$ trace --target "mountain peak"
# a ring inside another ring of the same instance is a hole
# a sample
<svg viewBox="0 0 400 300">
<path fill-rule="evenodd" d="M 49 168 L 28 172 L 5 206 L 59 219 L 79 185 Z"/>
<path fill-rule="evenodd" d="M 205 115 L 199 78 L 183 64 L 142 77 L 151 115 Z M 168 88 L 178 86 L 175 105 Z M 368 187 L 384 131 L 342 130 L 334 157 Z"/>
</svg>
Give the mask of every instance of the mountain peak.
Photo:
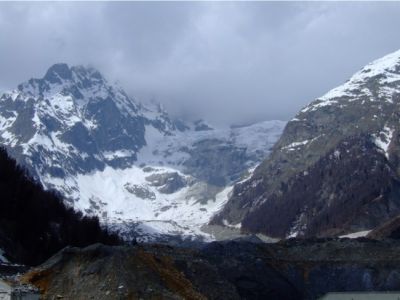
<svg viewBox="0 0 400 300">
<path fill-rule="evenodd" d="M 400 75 L 400 50 L 396 50 L 398 51 L 393 52 L 378 59 L 373 61 L 365 66 L 359 71 L 352 76 L 349 81 L 352 82 L 361 82 L 373 77 L 378 76 L 383 76 L 387 78 L 392 78 L 393 74 Z"/>
<path fill-rule="evenodd" d="M 391 71 L 395 71 L 396 67 L 400 65 L 400 49 L 396 51 L 389 54 L 370 63 L 365 66 L 360 72 L 368 73 L 372 71 L 378 72 Z"/>
<path fill-rule="evenodd" d="M 374 94 L 376 99 L 386 102 L 391 100 L 393 92 L 397 92 L 397 89 L 393 89 L 393 86 L 400 83 L 400 50 L 397 50 L 366 65 L 343 84 L 329 91 L 324 95 L 318 98 L 313 102 L 306 106 L 301 112 L 305 112 L 318 109 L 320 107 L 337 104 L 339 99 L 343 101 L 360 99 L 364 96 L 371 99 L 371 95 Z"/>
<path fill-rule="evenodd" d="M 106 81 L 105 80 L 103 76 L 97 69 L 92 66 L 88 66 L 79 65 L 71 67 L 71 71 L 79 77 L 85 77 L 85 78 L 89 77 L 94 80 L 102 81 Z"/>
<path fill-rule="evenodd" d="M 63 63 L 57 63 L 50 67 L 46 73 L 44 77 L 44 79 L 50 82 L 51 83 L 61 83 L 62 80 L 65 80 L 72 79 L 72 72 L 70 68 L 67 64 Z"/>
<path fill-rule="evenodd" d="M 70 67 L 67 63 L 56 63 L 49 68 L 43 78 L 44 80 L 53 84 L 61 84 L 64 80 L 81 81 L 85 81 L 89 80 L 92 82 L 101 82 L 105 83 L 106 81 L 101 73 L 95 68 L 91 66 L 87 66 L 79 65 Z"/>
</svg>

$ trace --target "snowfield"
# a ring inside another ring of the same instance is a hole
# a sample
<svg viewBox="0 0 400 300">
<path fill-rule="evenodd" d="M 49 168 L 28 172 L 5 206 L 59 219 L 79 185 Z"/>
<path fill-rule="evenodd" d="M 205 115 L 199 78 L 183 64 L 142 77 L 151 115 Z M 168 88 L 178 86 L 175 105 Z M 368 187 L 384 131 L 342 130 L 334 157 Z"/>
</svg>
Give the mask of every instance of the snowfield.
<svg viewBox="0 0 400 300">
<path fill-rule="evenodd" d="M 115 229 L 123 231 L 127 230 L 125 225 L 137 224 L 135 229 L 154 237 L 161 235 L 177 235 L 191 237 L 199 237 L 205 240 L 212 240 L 213 236 L 202 231 L 201 227 L 209 222 L 210 218 L 223 207 L 228 200 L 234 181 L 224 187 L 217 188 L 210 198 L 200 201 L 208 187 L 207 183 L 184 173 L 183 163 L 189 158 L 189 153 L 180 149 L 190 149 L 194 143 L 204 140 L 215 139 L 244 147 L 254 152 L 261 151 L 267 155 L 268 150 L 277 139 L 285 123 L 280 121 L 268 121 L 241 128 L 229 129 L 215 129 L 207 131 L 192 131 L 178 132 L 173 135 L 165 136 L 152 126 L 146 126 L 146 132 L 145 137 L 147 145 L 139 151 L 137 162 L 128 168 L 114 168 L 107 166 L 104 170 L 65 178 L 43 177 L 43 181 L 47 187 L 69 193 L 69 198 L 74 199 L 74 206 L 81 211 L 99 216 L 101 221 Z M 162 186 L 154 186 L 147 178 L 154 175 L 175 174 L 188 183 L 178 190 L 167 194 L 159 191 Z M 143 198 L 131 192 L 129 186 L 145 192 L 148 196 Z M 249 162 L 249 172 L 253 171 L 257 162 Z M 109 153 L 110 156 L 124 154 L 118 153 Z"/>
</svg>

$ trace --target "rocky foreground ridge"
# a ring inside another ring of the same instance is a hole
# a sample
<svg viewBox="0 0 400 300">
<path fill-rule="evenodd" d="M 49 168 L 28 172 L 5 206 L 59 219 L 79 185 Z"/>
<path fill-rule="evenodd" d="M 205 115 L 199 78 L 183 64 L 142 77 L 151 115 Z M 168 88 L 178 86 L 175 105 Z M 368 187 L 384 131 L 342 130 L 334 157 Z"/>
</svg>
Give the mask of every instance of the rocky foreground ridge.
<svg viewBox="0 0 400 300">
<path fill-rule="evenodd" d="M 41 290 L 43 299 L 279 299 L 315 299 L 330 291 L 394 291 L 400 289 L 400 242 L 393 240 L 374 241 L 362 238 L 357 240 L 345 239 L 293 240 L 272 244 L 241 242 L 232 241 L 227 243 L 214 242 L 198 250 L 183 249 L 165 246 L 147 245 L 113 247 L 97 244 L 84 248 L 66 248 L 37 268 L 25 274 L 22 278 L 22 282 L 34 284 Z"/>
</svg>

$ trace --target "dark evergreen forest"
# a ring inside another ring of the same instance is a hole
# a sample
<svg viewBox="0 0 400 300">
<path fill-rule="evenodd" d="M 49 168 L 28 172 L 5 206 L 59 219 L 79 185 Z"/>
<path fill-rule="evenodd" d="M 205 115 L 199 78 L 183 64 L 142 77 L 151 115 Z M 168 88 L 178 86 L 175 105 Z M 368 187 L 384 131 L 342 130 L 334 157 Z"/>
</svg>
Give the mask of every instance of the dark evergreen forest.
<svg viewBox="0 0 400 300">
<path fill-rule="evenodd" d="M 36 265 L 42 262 L 66 246 L 85 246 L 99 242 L 110 245 L 120 244 L 122 242 L 117 235 L 108 232 L 100 226 L 98 218 L 85 216 L 64 204 L 60 196 L 53 192 L 46 191 L 27 174 L 26 170 L 17 165 L 16 161 L 10 158 L 5 149 L 0 149 L 0 246 L 14 261 L 30 265 Z"/>
</svg>

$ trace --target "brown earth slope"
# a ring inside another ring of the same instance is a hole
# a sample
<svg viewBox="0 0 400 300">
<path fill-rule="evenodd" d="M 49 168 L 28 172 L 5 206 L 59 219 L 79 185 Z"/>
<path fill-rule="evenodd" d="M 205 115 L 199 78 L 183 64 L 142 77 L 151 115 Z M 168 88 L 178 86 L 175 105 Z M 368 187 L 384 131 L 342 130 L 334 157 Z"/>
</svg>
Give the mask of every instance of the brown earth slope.
<svg viewBox="0 0 400 300">
<path fill-rule="evenodd" d="M 328 292 L 337 291 L 390 291 L 400 290 L 400 242 L 391 240 L 377 241 L 362 239 L 355 240 L 345 239 L 327 239 L 323 240 L 291 240 L 275 244 L 260 244 L 240 242 L 212 243 L 199 250 L 189 250 L 156 245 L 125 247 L 111 247 L 98 244 L 83 249 L 75 248 L 66 248 L 40 267 L 31 271 L 23 276 L 24 281 L 34 284 L 41 289 L 44 299 L 128 299 L 315 299 Z"/>
</svg>

